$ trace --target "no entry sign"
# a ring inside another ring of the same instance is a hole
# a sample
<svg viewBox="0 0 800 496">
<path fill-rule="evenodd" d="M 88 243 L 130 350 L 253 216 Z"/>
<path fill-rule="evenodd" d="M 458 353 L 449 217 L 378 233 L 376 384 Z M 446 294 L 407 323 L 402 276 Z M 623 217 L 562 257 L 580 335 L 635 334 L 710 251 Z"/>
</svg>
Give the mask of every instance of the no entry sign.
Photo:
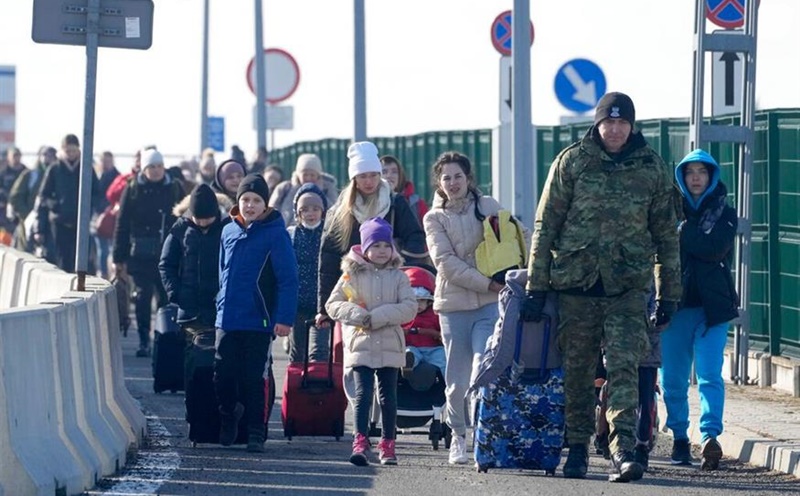
<svg viewBox="0 0 800 496">
<path fill-rule="evenodd" d="M 299 67 L 295 59 L 287 51 L 277 48 L 264 49 L 266 89 L 266 101 L 271 104 L 279 103 L 291 97 L 299 85 L 300 75 Z M 256 92 L 255 56 L 248 63 L 246 74 L 248 86 L 255 96 Z"/>
</svg>

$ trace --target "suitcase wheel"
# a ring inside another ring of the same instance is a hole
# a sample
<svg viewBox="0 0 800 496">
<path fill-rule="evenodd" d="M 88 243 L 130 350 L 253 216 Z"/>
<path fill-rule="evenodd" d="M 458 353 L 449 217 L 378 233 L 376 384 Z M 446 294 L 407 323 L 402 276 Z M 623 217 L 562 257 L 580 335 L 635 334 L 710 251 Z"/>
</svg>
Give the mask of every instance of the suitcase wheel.
<svg viewBox="0 0 800 496">
<path fill-rule="evenodd" d="M 545 474 L 548 476 L 555 476 L 556 474 L 556 470 L 554 467 L 553 469 L 549 469 L 545 470 Z"/>
<path fill-rule="evenodd" d="M 284 435 L 290 442 L 292 439 L 292 437 L 294 433 L 294 423 L 293 419 L 287 419 L 284 428 Z"/>
<path fill-rule="evenodd" d="M 368 434 L 368 437 L 380 437 L 381 435 L 381 428 L 377 427 L 377 423 L 375 422 L 370 422 Z"/>
<path fill-rule="evenodd" d="M 444 439 L 445 443 L 444 445 L 445 449 L 449 449 L 451 444 L 452 438 L 452 431 L 447 424 L 442 424 L 442 429 L 444 433 Z"/>
<path fill-rule="evenodd" d="M 439 449 L 439 442 L 443 435 L 442 425 L 440 420 L 433 420 L 430 429 L 429 434 L 429 438 L 431 442 L 433 450 L 435 451 Z"/>
<path fill-rule="evenodd" d="M 480 464 L 476 463 L 476 468 L 478 473 L 488 473 L 489 466 L 485 464 Z"/>
<path fill-rule="evenodd" d="M 196 448 L 197 446 L 197 442 L 195 441 L 194 440 L 191 444 L 192 448 Z"/>
<path fill-rule="evenodd" d="M 341 439 L 344 434 L 344 427 L 343 423 L 338 420 L 334 422 L 334 436 L 336 441 L 340 441 Z"/>
</svg>

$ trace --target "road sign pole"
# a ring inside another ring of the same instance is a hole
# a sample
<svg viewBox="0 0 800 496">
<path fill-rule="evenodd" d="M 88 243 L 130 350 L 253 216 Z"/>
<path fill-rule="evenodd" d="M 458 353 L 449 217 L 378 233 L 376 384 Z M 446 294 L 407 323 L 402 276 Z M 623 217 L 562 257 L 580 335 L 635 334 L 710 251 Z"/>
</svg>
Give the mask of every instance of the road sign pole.
<svg viewBox="0 0 800 496">
<path fill-rule="evenodd" d="M 201 132 L 200 147 L 201 153 L 208 145 L 208 63 L 209 25 L 209 0 L 204 0 L 203 23 L 203 42 L 202 65 L 202 80 L 201 103 Z"/>
<path fill-rule="evenodd" d="M 88 0 L 87 9 L 86 40 L 86 79 L 82 155 L 79 172 L 79 195 L 75 266 L 78 277 L 77 286 L 77 291 L 84 291 L 88 264 L 89 240 L 89 226 L 91 210 L 93 167 L 93 141 L 95 110 L 99 21 L 100 17 L 100 0 Z"/>
<path fill-rule="evenodd" d="M 527 226 L 533 226 L 534 210 L 538 201 L 538 187 L 532 151 L 531 88 L 530 43 L 530 11 L 529 0 L 514 0 L 512 23 L 512 112 L 512 162 L 514 193 L 512 211 Z"/>
<path fill-rule="evenodd" d="M 258 148 L 266 148 L 266 135 L 267 123 L 265 102 L 266 94 L 265 61 L 263 43 L 263 25 L 262 0 L 255 0 L 255 74 L 257 117 L 257 144 Z"/>
<path fill-rule="evenodd" d="M 355 90 L 354 99 L 354 141 L 364 141 L 367 137 L 366 93 L 365 58 L 365 11 L 364 0 L 354 0 L 354 86 Z"/>
</svg>

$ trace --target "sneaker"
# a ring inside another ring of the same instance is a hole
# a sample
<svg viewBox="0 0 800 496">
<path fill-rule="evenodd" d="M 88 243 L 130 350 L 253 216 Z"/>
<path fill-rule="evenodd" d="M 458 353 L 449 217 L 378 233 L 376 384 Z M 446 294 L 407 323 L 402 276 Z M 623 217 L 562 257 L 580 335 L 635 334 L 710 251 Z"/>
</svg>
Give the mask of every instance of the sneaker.
<svg viewBox="0 0 800 496">
<path fill-rule="evenodd" d="M 450 464 L 464 464 L 468 463 L 468 458 L 466 452 L 466 441 L 465 436 L 453 436 L 452 438 L 448 462 Z"/>
<path fill-rule="evenodd" d="M 225 413 L 220 410 L 220 416 L 221 424 L 220 428 L 219 441 L 222 446 L 230 446 L 235 442 L 238 432 L 238 425 L 244 413 L 244 406 L 240 403 L 237 402 L 232 413 Z"/>
<path fill-rule="evenodd" d="M 151 353 L 149 347 L 145 346 L 141 346 L 136 352 L 135 356 L 139 358 L 143 358 L 150 357 Z"/>
<path fill-rule="evenodd" d="M 370 450 L 368 438 L 362 434 L 357 433 L 354 439 L 352 447 L 352 453 L 349 459 L 350 463 L 359 466 L 365 466 L 369 465 L 368 456 L 369 450 Z"/>
<path fill-rule="evenodd" d="M 403 374 L 407 374 L 411 372 L 415 366 L 415 358 L 414 354 L 410 351 L 406 351 L 405 356 L 405 364 L 402 370 Z"/>
<path fill-rule="evenodd" d="M 397 458 L 395 452 L 395 439 L 383 439 L 378 443 L 379 460 L 382 465 L 397 465 Z"/>
<path fill-rule="evenodd" d="M 645 472 L 647 472 L 649 468 L 649 451 L 647 445 L 637 445 L 634 449 L 633 455 L 634 457 L 634 461 L 640 464 Z"/>
<path fill-rule="evenodd" d="M 701 453 L 702 453 L 701 466 L 701 470 L 717 470 L 719 466 L 719 463 L 723 455 L 722 447 L 715 438 L 709 438 L 703 443 Z"/>
<path fill-rule="evenodd" d="M 635 461 L 633 453 L 627 450 L 621 450 L 611 455 L 611 460 L 615 471 L 609 477 L 610 482 L 628 482 L 638 480 L 642 478 L 644 471 L 642 466 Z"/>
<path fill-rule="evenodd" d="M 265 452 L 264 442 L 264 438 L 260 436 L 249 436 L 247 445 L 246 450 L 247 452 L 256 453 L 261 453 Z"/>
<path fill-rule="evenodd" d="M 692 464 L 691 447 L 688 439 L 676 439 L 673 443 L 671 458 L 671 465 L 677 465 L 688 466 Z"/>
<path fill-rule="evenodd" d="M 584 479 L 588 471 L 589 457 L 587 445 L 583 444 L 569 444 L 569 450 L 567 459 L 562 470 L 565 478 Z"/>
</svg>

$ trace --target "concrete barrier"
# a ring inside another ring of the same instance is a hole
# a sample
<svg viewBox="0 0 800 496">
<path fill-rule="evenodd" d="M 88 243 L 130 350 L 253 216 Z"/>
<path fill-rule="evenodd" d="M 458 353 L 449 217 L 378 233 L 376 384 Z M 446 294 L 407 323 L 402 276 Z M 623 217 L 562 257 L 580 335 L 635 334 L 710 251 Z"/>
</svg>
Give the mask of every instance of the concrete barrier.
<svg viewBox="0 0 800 496">
<path fill-rule="evenodd" d="M 94 278 L 87 278 L 87 292 L 72 291 L 76 276 L 63 273 L 50 264 L 7 248 L 0 248 L 0 395 L 0 495 L 29 495 L 78 494 L 94 486 L 98 478 L 115 473 L 126 463 L 129 450 L 140 443 L 145 433 L 145 418 L 124 385 L 119 325 L 114 290 L 105 280 Z"/>
</svg>

